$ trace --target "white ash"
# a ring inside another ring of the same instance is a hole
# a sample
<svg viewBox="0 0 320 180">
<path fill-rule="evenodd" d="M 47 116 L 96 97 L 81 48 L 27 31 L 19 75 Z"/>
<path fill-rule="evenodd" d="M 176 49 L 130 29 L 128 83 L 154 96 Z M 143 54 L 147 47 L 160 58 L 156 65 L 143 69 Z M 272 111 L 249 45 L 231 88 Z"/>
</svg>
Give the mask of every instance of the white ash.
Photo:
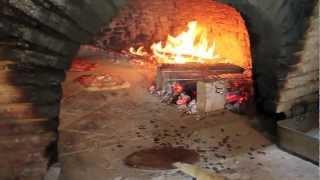
<svg viewBox="0 0 320 180">
<path fill-rule="evenodd" d="M 151 85 L 149 88 L 149 93 L 153 95 L 153 94 L 157 94 L 157 90 L 155 85 Z"/>
<path fill-rule="evenodd" d="M 155 95 L 161 97 L 160 103 L 172 104 L 176 104 L 178 110 L 183 112 L 186 114 L 197 114 L 197 104 L 196 99 L 192 99 L 192 97 L 185 92 L 175 91 L 175 86 L 181 86 L 176 82 L 166 83 L 165 89 L 161 90 L 158 90 L 155 85 L 151 85 L 148 90 L 150 94 Z"/>
<path fill-rule="evenodd" d="M 196 114 L 197 112 L 197 103 L 195 99 L 194 99 L 190 101 L 187 107 L 187 113 L 190 114 Z"/>
</svg>

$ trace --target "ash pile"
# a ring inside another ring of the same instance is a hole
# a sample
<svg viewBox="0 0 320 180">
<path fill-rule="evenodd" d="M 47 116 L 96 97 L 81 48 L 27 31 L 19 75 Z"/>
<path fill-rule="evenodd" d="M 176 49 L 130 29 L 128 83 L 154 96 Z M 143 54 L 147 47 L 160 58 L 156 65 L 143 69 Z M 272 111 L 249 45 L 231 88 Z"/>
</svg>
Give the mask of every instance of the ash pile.
<svg viewBox="0 0 320 180">
<path fill-rule="evenodd" d="M 149 89 L 150 94 L 156 95 L 156 96 L 160 97 L 160 101 L 163 103 L 170 104 L 175 104 L 179 110 L 187 114 L 195 114 L 197 113 L 196 92 L 196 85 L 193 83 L 173 82 L 169 82 L 165 87 L 165 88 L 161 90 L 157 89 L 156 85 L 151 85 Z"/>
</svg>

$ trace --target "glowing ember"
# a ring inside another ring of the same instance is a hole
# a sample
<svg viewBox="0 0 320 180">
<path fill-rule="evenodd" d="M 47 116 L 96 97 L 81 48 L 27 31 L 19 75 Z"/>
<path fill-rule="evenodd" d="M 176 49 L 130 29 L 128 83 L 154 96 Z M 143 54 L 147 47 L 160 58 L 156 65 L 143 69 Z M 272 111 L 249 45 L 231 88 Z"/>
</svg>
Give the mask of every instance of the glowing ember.
<svg viewBox="0 0 320 180">
<path fill-rule="evenodd" d="M 178 98 L 177 102 L 175 103 L 178 105 L 186 105 L 191 101 L 191 97 L 186 94 L 182 92 Z"/>
<path fill-rule="evenodd" d="M 180 84 L 176 82 L 177 83 L 173 83 L 172 85 L 172 89 L 175 95 L 177 95 L 183 92 L 183 86 Z"/>
<path fill-rule="evenodd" d="M 144 47 L 139 47 L 136 51 L 132 46 L 129 50 L 130 53 L 138 56 L 145 56 L 149 54 L 144 50 Z"/>
<path fill-rule="evenodd" d="M 199 27 L 197 21 L 192 21 L 188 23 L 188 30 L 175 37 L 168 35 L 167 40 L 165 43 L 165 46 L 163 46 L 163 42 L 154 43 L 151 47 L 152 52 L 154 57 L 159 64 L 172 64 L 195 63 L 216 63 L 215 59 L 219 58 L 215 51 L 215 42 L 210 43 L 208 39 L 208 34 L 206 29 Z M 147 50 L 146 52 L 143 46 L 136 49 L 132 47 L 128 50 L 131 54 L 139 56 L 148 56 Z"/>
<path fill-rule="evenodd" d="M 249 97 L 250 96 L 248 92 L 242 91 L 238 92 L 228 92 L 226 95 L 226 100 L 227 102 L 232 104 L 237 103 L 241 103 L 239 104 L 247 102 Z"/>
<path fill-rule="evenodd" d="M 188 31 L 182 33 L 176 37 L 171 36 L 169 35 L 166 42 L 164 48 L 161 42 L 156 43 L 151 46 L 153 53 L 159 63 L 163 63 L 178 64 L 191 62 L 202 63 L 209 63 L 215 59 L 219 57 L 215 52 L 215 42 L 209 43 L 207 32 L 206 30 L 198 26 L 197 21 L 193 21 L 188 23 Z"/>
</svg>

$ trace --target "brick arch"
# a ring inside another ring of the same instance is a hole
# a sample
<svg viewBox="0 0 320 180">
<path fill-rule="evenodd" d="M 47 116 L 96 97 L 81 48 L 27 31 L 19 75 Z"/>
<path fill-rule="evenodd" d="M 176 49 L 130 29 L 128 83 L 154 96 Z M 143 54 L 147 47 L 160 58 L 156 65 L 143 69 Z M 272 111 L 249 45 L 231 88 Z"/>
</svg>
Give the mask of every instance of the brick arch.
<svg viewBox="0 0 320 180">
<path fill-rule="evenodd" d="M 164 40 L 167 34 L 175 34 L 179 33 L 185 29 L 188 21 L 193 20 L 197 20 L 204 24 L 210 29 L 212 29 L 214 38 L 218 38 L 218 48 L 220 53 L 230 55 L 226 57 L 248 59 L 244 61 L 249 63 L 247 67 L 253 67 L 253 72 L 255 81 L 256 97 L 258 104 L 260 110 L 269 114 L 282 113 L 277 110 L 279 94 L 282 84 L 281 79 L 285 78 L 291 66 L 297 63 L 297 59 L 294 55 L 294 53 L 301 50 L 298 43 L 303 37 L 307 20 L 314 5 L 314 1 L 302 0 L 294 1 L 282 0 L 277 2 L 272 0 L 263 2 L 261 0 L 252 2 L 248 0 L 191 0 L 187 1 L 183 0 L 154 1 L 132 0 L 120 12 L 118 16 L 109 24 L 103 28 L 98 37 L 96 42 L 97 46 L 119 50 L 126 49 L 133 45 L 144 45 L 148 47 L 155 41 Z M 230 48 L 230 39 L 242 39 L 234 49 Z M 230 52 L 244 52 L 239 54 L 227 53 Z M 236 49 L 239 47 L 244 50 Z M 245 30 L 248 29 L 249 33 Z"/>
<path fill-rule="evenodd" d="M 251 70 L 251 62 L 250 41 L 247 29 L 244 21 L 239 12 L 231 6 L 216 1 L 208 0 L 194 0 L 184 1 L 186 0 L 153 1 L 133 0 L 128 3 L 111 22 L 102 29 L 97 39 L 96 44 L 101 47 L 106 48 L 110 48 L 116 50 L 128 49 L 133 46 L 143 46 L 148 47 L 155 42 L 166 39 L 167 35 L 176 35 L 186 30 L 188 22 L 193 21 L 197 21 L 200 27 L 207 29 L 210 40 L 215 42 L 216 46 L 216 52 L 220 57 L 233 60 L 232 63 Z"/>
<path fill-rule="evenodd" d="M 0 4 L 0 125 L 1 129 L 0 136 L 0 149 L 1 153 L 0 168 L 0 179 L 28 179 L 32 180 L 43 179 L 48 167 L 57 157 L 57 147 L 60 103 L 62 92 L 61 83 L 65 77 L 65 72 L 69 67 L 72 58 L 76 53 L 81 44 L 87 43 L 98 31 L 102 25 L 108 23 L 115 14 L 124 1 L 100 0 L 89 1 L 85 0 L 14 0 L 2 0 Z"/>
</svg>

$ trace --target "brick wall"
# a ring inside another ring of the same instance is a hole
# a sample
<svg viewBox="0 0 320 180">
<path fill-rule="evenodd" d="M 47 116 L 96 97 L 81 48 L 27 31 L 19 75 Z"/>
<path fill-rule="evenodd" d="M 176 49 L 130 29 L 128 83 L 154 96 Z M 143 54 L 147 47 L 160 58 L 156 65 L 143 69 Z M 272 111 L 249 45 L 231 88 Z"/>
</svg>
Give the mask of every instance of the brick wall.
<svg viewBox="0 0 320 180">
<path fill-rule="evenodd" d="M 293 66 L 291 66 L 288 75 L 280 80 L 279 82 L 283 88 L 281 89 L 278 101 L 277 112 L 285 112 L 289 117 L 301 114 L 301 113 L 314 112 L 318 111 L 319 93 L 319 30 L 319 17 L 318 10 L 316 10 L 310 20 L 310 23 L 307 31 L 305 35 L 305 40 L 303 44 L 303 50 L 294 54 L 299 60 L 299 62 Z"/>
<path fill-rule="evenodd" d="M 61 82 L 65 79 L 65 72 L 69 67 L 72 58 L 78 50 L 81 44 L 86 42 L 99 30 L 102 25 L 107 23 L 116 13 L 120 0 L 114 2 L 110 0 L 96 0 L 92 1 L 82 0 L 72 1 L 50 0 L 41 1 L 25 0 L 12 0 L 8 1 L 0 1 L 0 125 L 0 180 L 43 180 L 49 165 L 57 159 L 57 147 L 60 101 L 62 94 Z"/>
<path fill-rule="evenodd" d="M 240 66 L 251 68 L 251 58 L 249 38 L 247 30 L 244 21 L 239 13 L 232 7 L 221 3 L 210 0 L 168 0 L 156 1 L 132 0 L 120 12 L 118 16 L 114 18 L 112 22 L 104 28 L 99 35 L 97 43 L 100 47 L 109 48 L 117 50 L 127 49 L 132 46 L 138 46 L 142 45 L 149 47 L 151 44 L 160 40 L 165 40 L 168 34 L 175 35 L 185 30 L 188 22 L 194 20 L 198 21 L 200 25 L 207 28 L 210 35 L 210 39 L 216 41 L 216 51 L 221 57 L 233 60 L 232 62 Z"/>
</svg>

